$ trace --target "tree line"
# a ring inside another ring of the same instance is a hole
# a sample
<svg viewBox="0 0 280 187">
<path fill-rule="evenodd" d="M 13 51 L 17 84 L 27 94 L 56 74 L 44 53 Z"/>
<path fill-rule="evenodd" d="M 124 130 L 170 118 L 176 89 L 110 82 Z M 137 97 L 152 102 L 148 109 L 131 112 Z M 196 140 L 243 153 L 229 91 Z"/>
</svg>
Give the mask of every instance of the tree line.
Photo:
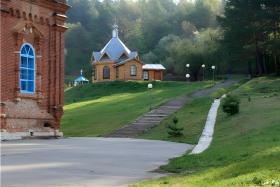
<svg viewBox="0 0 280 187">
<path fill-rule="evenodd" d="M 120 30 L 120 37 L 130 49 L 138 51 L 143 63 L 161 63 L 167 68 L 166 77 L 170 79 L 181 79 L 185 77 L 186 71 L 186 64 L 190 64 L 190 70 L 193 81 L 202 78 L 202 63 L 209 69 L 213 65 L 217 66 L 217 70 L 220 74 L 237 73 L 248 73 L 252 75 L 259 75 L 279 72 L 280 67 L 279 40 L 279 2 L 272 0 L 197 0 L 193 2 L 186 0 L 175 1 L 171 0 L 140 0 L 136 1 L 126 0 L 68 0 L 72 7 L 68 14 L 68 25 L 69 29 L 66 34 L 66 75 L 76 75 L 82 67 L 85 71 L 87 76 L 91 77 L 91 67 L 90 63 L 93 50 L 97 51 L 101 50 L 111 37 L 112 26 L 116 17 Z"/>
<path fill-rule="evenodd" d="M 239 65 L 243 68 L 246 63 L 247 67 L 247 71 L 251 76 L 275 73 L 278 75 L 280 74 L 280 34 L 279 30 L 280 28 L 280 1 L 276 0 L 227 0 L 225 4 L 225 12 L 223 16 L 218 17 L 218 20 L 223 30 L 223 40 L 221 41 L 221 45 L 226 48 L 226 60 L 230 66 L 235 65 Z"/>
</svg>

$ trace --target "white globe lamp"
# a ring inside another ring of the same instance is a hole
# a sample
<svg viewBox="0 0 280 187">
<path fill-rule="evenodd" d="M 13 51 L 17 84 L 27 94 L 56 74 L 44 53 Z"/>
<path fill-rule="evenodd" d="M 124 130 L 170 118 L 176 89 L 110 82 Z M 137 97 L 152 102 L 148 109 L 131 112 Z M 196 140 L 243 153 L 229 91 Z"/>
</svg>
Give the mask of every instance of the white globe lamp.
<svg viewBox="0 0 280 187">
<path fill-rule="evenodd" d="M 148 89 L 152 89 L 153 88 L 153 84 L 149 83 L 148 85 Z"/>
</svg>

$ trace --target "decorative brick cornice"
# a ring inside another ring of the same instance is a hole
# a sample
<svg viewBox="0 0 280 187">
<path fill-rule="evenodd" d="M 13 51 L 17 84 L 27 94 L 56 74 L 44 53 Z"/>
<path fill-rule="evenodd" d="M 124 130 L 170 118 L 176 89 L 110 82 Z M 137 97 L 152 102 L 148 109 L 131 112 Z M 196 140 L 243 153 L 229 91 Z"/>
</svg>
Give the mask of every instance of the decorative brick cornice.
<svg viewBox="0 0 280 187">
<path fill-rule="evenodd" d="M 55 29 L 61 32 L 64 32 L 69 28 L 64 25 L 54 24 Z"/>
<path fill-rule="evenodd" d="M 54 15 L 55 19 L 60 21 L 65 22 L 67 18 L 67 16 L 62 14 L 56 13 L 54 13 L 53 17 Z"/>
<path fill-rule="evenodd" d="M 7 3 L 11 1 L 9 0 L 0 0 L 0 7 L 1 13 L 9 13 L 10 12 L 8 6 L 7 8 Z"/>
<path fill-rule="evenodd" d="M 24 1 L 40 6 L 48 8 L 54 10 L 58 12 L 65 13 L 70 7 L 66 2 L 65 0 L 21 0 Z"/>
<path fill-rule="evenodd" d="M 9 9 L 7 7 L 3 7 L 1 6 L 0 8 L 1 12 L 6 13 L 10 13 Z"/>
<path fill-rule="evenodd" d="M 32 33 L 29 33 L 35 35 L 35 37 L 42 38 L 43 38 L 43 35 L 41 31 L 30 21 L 23 21 L 19 23 L 13 28 L 13 32 L 16 34 L 23 34 L 24 30 L 24 28 L 29 27 L 27 28 L 32 28 Z"/>
<path fill-rule="evenodd" d="M 67 17 L 67 16 L 62 14 L 54 13 L 53 17 L 54 17 L 55 22 L 54 27 L 61 32 L 64 32 L 69 28 L 64 25 L 66 21 Z"/>
</svg>

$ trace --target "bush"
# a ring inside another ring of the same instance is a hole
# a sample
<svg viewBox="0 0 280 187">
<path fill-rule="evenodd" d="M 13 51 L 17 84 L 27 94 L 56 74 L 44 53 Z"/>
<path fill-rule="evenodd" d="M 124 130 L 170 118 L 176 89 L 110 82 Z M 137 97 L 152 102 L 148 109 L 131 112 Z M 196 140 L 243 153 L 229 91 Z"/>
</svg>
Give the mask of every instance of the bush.
<svg viewBox="0 0 280 187">
<path fill-rule="evenodd" d="M 223 106 L 222 104 L 223 110 L 223 112 L 228 113 L 226 114 L 233 115 L 239 113 L 239 103 L 240 103 L 238 98 L 235 96 L 228 95 L 223 101 Z"/>
<path fill-rule="evenodd" d="M 168 130 L 168 133 L 170 137 L 178 137 L 183 135 L 183 132 L 181 132 L 185 129 L 181 127 L 178 127 L 177 122 L 178 124 L 178 119 L 179 118 L 175 117 L 173 119 L 173 124 L 167 126 Z"/>
</svg>

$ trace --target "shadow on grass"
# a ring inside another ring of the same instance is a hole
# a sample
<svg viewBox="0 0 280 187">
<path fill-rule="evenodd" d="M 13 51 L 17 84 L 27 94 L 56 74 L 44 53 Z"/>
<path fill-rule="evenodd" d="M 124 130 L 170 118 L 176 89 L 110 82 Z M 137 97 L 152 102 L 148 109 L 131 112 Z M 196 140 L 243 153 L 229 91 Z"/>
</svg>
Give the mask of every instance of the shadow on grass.
<svg viewBox="0 0 280 187">
<path fill-rule="evenodd" d="M 99 99 L 100 97 L 109 96 L 116 94 L 125 93 L 135 93 L 144 92 L 148 91 L 147 86 L 148 82 L 141 81 L 141 82 L 130 81 L 124 82 L 126 81 L 112 81 L 114 82 L 109 82 L 97 83 L 80 86 L 75 87 L 65 92 L 65 104 L 69 104 L 77 102 L 90 100 L 95 99 Z M 150 82 L 154 85 L 154 89 L 162 89 L 167 88 L 165 89 L 175 88 L 179 86 L 183 87 L 187 85 L 183 82 L 161 82 L 153 81 L 155 82 Z"/>
</svg>

